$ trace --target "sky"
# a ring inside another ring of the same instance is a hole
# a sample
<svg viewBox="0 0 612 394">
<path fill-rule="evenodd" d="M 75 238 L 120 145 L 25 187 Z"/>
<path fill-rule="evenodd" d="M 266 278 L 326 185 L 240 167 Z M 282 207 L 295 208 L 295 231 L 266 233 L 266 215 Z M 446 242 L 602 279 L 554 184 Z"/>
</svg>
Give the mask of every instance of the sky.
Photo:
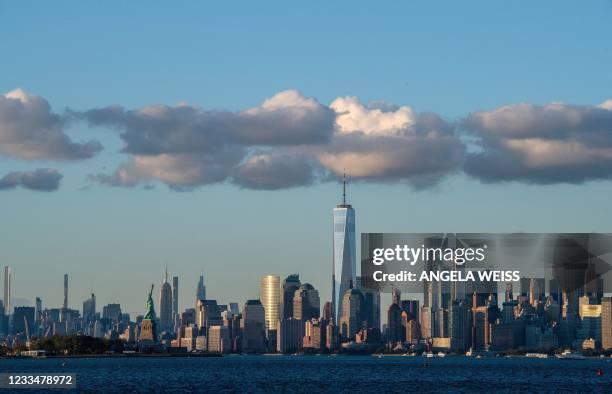
<svg viewBox="0 0 612 394">
<path fill-rule="evenodd" d="M 320 291 L 322 301 L 330 298 L 332 259 L 332 208 L 341 200 L 340 174 L 345 167 L 349 177 L 348 198 L 356 210 L 357 232 L 610 232 L 609 203 L 612 190 L 612 57 L 612 1 L 393 2 L 383 5 L 361 2 L 188 2 L 171 5 L 153 2 L 0 2 L 0 264 L 13 267 L 13 298 L 24 303 L 41 297 L 45 306 L 60 306 L 64 273 L 70 274 L 70 306 L 77 309 L 93 290 L 100 306 L 115 301 L 133 315 L 143 314 L 149 283 L 161 284 L 166 263 L 170 274 L 180 276 L 180 308 L 193 307 L 198 276 L 204 273 L 208 296 L 223 303 L 258 298 L 259 277 L 266 274 L 285 275 L 296 272 Z"/>
</svg>

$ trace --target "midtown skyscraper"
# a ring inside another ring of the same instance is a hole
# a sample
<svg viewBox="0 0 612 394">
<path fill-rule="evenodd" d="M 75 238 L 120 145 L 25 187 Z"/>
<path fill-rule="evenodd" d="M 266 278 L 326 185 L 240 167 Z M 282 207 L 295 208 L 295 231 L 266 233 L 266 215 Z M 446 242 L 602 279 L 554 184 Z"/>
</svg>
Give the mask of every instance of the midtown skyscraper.
<svg viewBox="0 0 612 394">
<path fill-rule="evenodd" d="M 206 298 L 206 288 L 204 284 L 204 276 L 200 275 L 196 293 L 196 305 L 198 300 L 205 300 Z"/>
<path fill-rule="evenodd" d="M 173 276 L 172 289 L 172 312 L 173 320 L 177 320 L 179 316 L 178 301 L 178 294 L 179 280 L 178 276 Z"/>
<path fill-rule="evenodd" d="M 170 285 L 168 281 L 168 274 L 166 266 L 165 278 L 164 282 L 161 287 L 160 292 L 160 325 L 161 331 L 172 332 L 174 324 L 172 314 L 172 290 Z"/>
<path fill-rule="evenodd" d="M 83 304 L 83 309 L 82 314 L 84 324 L 88 324 L 95 321 L 96 309 L 96 299 L 94 293 L 92 293 L 90 298 L 84 301 Z"/>
<path fill-rule="evenodd" d="M 345 293 L 356 284 L 356 251 L 355 228 L 355 212 L 351 205 L 346 203 L 346 178 L 344 175 L 343 182 L 343 196 L 342 203 L 336 206 L 333 211 L 333 230 L 334 234 L 333 243 L 333 265 L 332 288 L 332 303 L 334 318 L 336 324 L 341 319 L 343 310 L 343 304 L 342 300 Z"/>
<path fill-rule="evenodd" d="M 68 309 L 68 274 L 65 274 L 64 277 L 64 292 L 63 309 Z"/>
</svg>

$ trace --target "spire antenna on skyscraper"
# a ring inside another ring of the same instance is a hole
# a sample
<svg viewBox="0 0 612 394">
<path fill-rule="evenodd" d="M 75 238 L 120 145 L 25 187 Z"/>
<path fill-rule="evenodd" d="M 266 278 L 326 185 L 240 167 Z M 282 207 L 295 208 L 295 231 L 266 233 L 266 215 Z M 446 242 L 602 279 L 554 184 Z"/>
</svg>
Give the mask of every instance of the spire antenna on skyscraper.
<svg viewBox="0 0 612 394">
<path fill-rule="evenodd" d="M 346 205 L 346 172 L 344 168 L 343 173 L 343 205 Z"/>
</svg>

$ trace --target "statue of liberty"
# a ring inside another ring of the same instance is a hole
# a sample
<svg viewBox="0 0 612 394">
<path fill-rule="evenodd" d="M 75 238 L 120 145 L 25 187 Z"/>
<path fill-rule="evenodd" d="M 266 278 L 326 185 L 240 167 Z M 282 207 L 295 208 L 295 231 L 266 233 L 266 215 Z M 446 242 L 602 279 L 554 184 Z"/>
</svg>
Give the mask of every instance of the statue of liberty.
<svg viewBox="0 0 612 394">
<path fill-rule="evenodd" d="M 153 285 L 152 283 L 150 292 L 146 304 L 146 308 L 147 310 L 145 315 L 143 319 L 146 319 L 154 321 L 156 317 L 152 295 L 154 284 Z"/>
</svg>

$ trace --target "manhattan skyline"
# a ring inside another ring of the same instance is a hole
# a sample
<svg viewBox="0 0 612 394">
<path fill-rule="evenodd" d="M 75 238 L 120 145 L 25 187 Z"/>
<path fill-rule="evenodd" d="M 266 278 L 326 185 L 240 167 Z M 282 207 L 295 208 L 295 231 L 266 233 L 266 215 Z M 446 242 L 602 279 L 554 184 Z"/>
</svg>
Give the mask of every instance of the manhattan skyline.
<svg viewBox="0 0 612 394">
<path fill-rule="evenodd" d="M 610 1 L 582 3 L 551 2 L 492 5 L 482 1 L 471 4 L 399 4 L 377 7 L 359 2 L 324 4 L 311 8 L 298 4 L 289 11 L 275 3 L 243 6 L 187 4 L 171 9 L 138 3 L 103 7 L 93 4 L 50 5 L 6 4 L 0 9 L 0 32 L 9 39 L 0 42 L 2 57 L 15 60 L 1 64 L 0 98 L 39 96 L 48 103 L 51 119 L 62 118 L 60 131 L 81 148 L 63 156 L 47 142 L 23 150 L 0 139 L 0 213 L 1 265 L 12 267 L 12 301 L 27 299 L 33 305 L 37 296 L 47 305 L 63 305 L 63 273 L 70 274 L 69 306 L 78 309 L 94 290 L 100 306 L 117 301 L 131 314 L 143 314 L 145 293 L 152 282 L 161 287 L 166 263 L 171 277 L 180 277 L 180 310 L 192 304 L 199 274 L 204 272 L 208 294 L 224 303 L 258 298 L 259 277 L 269 274 L 285 277 L 297 272 L 320 291 L 321 300 L 331 300 L 330 278 L 332 261 L 331 209 L 342 201 L 337 162 L 323 162 L 333 171 L 320 178 L 272 176 L 285 181 L 278 190 L 262 190 L 271 177 L 232 177 L 209 185 L 204 176 L 191 188 L 167 188 L 169 165 L 137 187 L 109 187 L 110 176 L 136 156 L 120 125 L 94 124 L 67 116 L 116 105 L 135 112 L 158 104 L 180 109 L 183 103 L 213 111 L 234 114 L 255 109 L 282 92 L 298 92 L 293 98 L 319 103 L 324 119 L 332 107 L 354 106 L 367 120 L 375 115 L 374 109 L 413 120 L 432 112 L 467 145 L 463 127 L 480 110 L 490 115 L 503 108 L 534 110 L 537 124 L 527 131 L 559 133 L 559 142 L 584 141 L 575 133 L 589 130 L 589 125 L 572 123 L 574 118 L 606 107 L 612 98 Z M 432 183 L 418 183 L 419 160 L 377 177 L 367 177 L 368 167 L 348 166 L 350 203 L 357 209 L 357 251 L 360 232 L 609 232 L 610 163 L 573 150 L 580 163 L 554 171 L 556 179 L 536 170 L 524 180 L 473 172 L 446 150 L 436 159 L 445 166 L 442 178 Z M 33 191 L 23 175 L 41 168 L 56 170 L 42 173 L 51 192 Z M 571 115 L 547 130 L 546 116 L 538 117 L 538 108 L 558 109 Z M 609 119 L 601 116 L 598 131 L 612 131 Z M 509 117 L 519 131 L 523 118 Z M 293 153 L 302 148 L 292 145 L 280 151 Z"/>
</svg>

